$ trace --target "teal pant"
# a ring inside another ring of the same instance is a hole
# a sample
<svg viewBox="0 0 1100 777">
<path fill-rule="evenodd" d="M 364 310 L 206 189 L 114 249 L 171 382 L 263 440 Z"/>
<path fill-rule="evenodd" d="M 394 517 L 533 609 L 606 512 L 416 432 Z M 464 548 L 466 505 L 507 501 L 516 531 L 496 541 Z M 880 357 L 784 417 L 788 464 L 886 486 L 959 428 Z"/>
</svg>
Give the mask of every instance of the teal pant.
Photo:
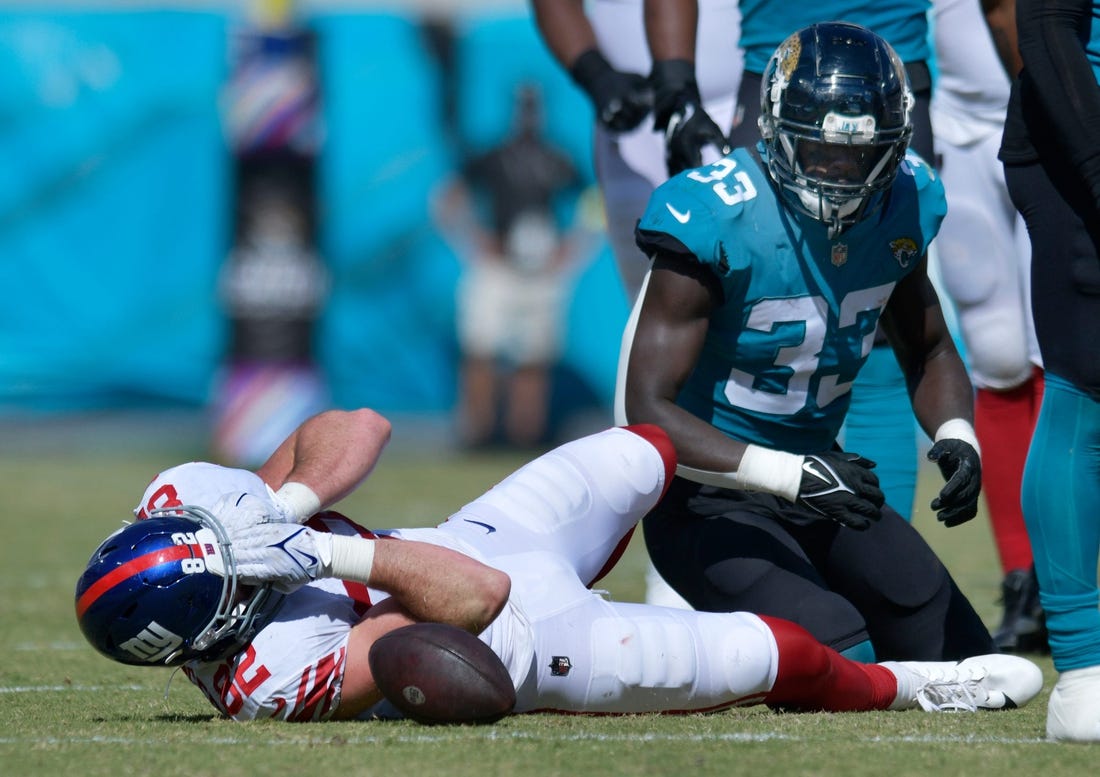
<svg viewBox="0 0 1100 777">
<path fill-rule="evenodd" d="M 1097 583 L 1097 566 L 1100 553 L 1100 403 L 1065 380 L 1049 373 L 1037 423 L 1027 458 L 1022 487 L 1022 504 L 1025 522 L 1031 542 L 1055 668 L 1060 672 L 1100 664 L 1100 594 Z"/>
</svg>

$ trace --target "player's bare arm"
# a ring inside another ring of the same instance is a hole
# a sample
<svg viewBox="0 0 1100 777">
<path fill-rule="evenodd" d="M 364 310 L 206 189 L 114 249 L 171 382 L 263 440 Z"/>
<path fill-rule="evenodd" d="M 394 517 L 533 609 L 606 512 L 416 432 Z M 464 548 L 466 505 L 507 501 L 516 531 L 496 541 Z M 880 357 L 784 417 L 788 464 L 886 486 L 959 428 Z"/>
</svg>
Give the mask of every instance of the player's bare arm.
<svg viewBox="0 0 1100 777">
<path fill-rule="evenodd" d="M 316 505 L 301 506 L 294 518 L 300 522 L 306 520 L 312 513 L 336 503 L 356 489 L 374 468 L 390 438 L 391 426 L 388 420 L 373 410 L 364 408 L 352 411 L 330 410 L 309 418 L 286 439 L 256 472 L 267 485 L 277 491 L 289 484 L 300 484 L 309 489 L 316 498 Z M 305 501 L 313 501 L 308 493 Z M 291 498 L 295 489 L 290 488 Z"/>
<path fill-rule="evenodd" d="M 976 516 L 981 486 L 981 466 L 978 441 L 973 427 L 973 399 L 968 376 L 948 331 L 936 293 L 927 275 L 927 258 L 923 257 L 915 271 L 899 282 L 884 313 L 883 323 L 907 380 L 914 412 L 921 426 L 934 442 L 927 458 L 937 463 L 946 483 L 931 504 L 939 520 L 950 528 Z"/>
<path fill-rule="evenodd" d="M 531 0 L 531 6 L 539 29 L 548 47 L 562 66 L 567 70 L 571 69 L 580 55 L 584 52 L 598 48 L 594 32 L 585 12 L 583 0 Z"/>
<path fill-rule="evenodd" d="M 698 4 L 696 0 L 645 0 L 644 7 L 647 40 L 653 60 L 665 60 L 676 59 L 694 62 L 698 15 Z"/>
<path fill-rule="evenodd" d="M 1016 23 L 1016 7 L 1015 0 L 982 0 L 981 4 L 984 16 L 999 56 L 1010 78 L 1016 78 L 1023 66 L 1022 60 L 1019 53 Z"/>
<path fill-rule="evenodd" d="M 721 300 L 721 293 L 711 272 L 696 261 L 658 253 L 655 258 L 631 350 L 626 386 L 626 411 L 631 423 L 651 423 L 663 427 L 675 444 L 680 465 L 722 472 L 737 470 L 745 446 L 677 405 L 675 399 L 697 363 L 708 330 L 710 313 Z"/>
<path fill-rule="evenodd" d="M 932 437 L 943 423 L 958 418 L 973 424 L 973 405 L 969 379 L 944 319 L 939 299 L 927 275 L 927 256 L 914 271 L 899 282 L 883 314 L 882 325 L 890 340 L 907 381 L 915 414 L 923 429 Z"/>
<path fill-rule="evenodd" d="M 711 147 L 721 156 L 730 152 L 728 138 L 703 108 L 695 71 L 695 55 L 698 18 L 698 3 L 693 0 L 645 0 L 644 14 L 647 42 L 650 49 L 652 64 L 649 80 L 654 92 L 654 127 L 665 132 L 666 163 L 670 176 L 703 163 L 703 148 Z"/>
<path fill-rule="evenodd" d="M 447 548 L 406 540 L 379 540 L 375 542 L 374 562 L 370 574 L 369 586 L 390 593 L 391 598 L 371 607 L 364 619 L 352 629 L 349 639 L 341 699 L 335 718 L 352 718 L 382 699 L 370 670 L 368 658 L 371 645 L 384 634 L 414 622 L 438 622 L 457 626 L 475 634 L 483 630 L 500 612 L 509 597 L 511 581 L 506 574 Z"/>
<path fill-rule="evenodd" d="M 456 626 L 477 635 L 492 622 L 507 602 L 511 587 L 509 575 L 448 548 L 410 540 L 336 535 L 289 523 L 266 523 L 231 530 L 238 580 L 249 585 L 273 585 L 277 591 L 290 595 L 313 580 L 328 578 L 361 583 L 391 596 L 370 607 L 363 619 L 350 630 L 338 716 L 351 718 L 382 698 L 369 667 L 369 649 L 383 634 L 414 622 L 436 622 Z"/>
<path fill-rule="evenodd" d="M 583 0 L 532 0 L 531 4 L 538 28 L 548 48 L 574 81 L 592 100 L 598 122 L 613 132 L 629 131 L 638 126 L 652 108 L 652 94 L 645 74 L 619 71 L 611 65 L 600 49 L 594 29 L 588 17 Z"/>
</svg>

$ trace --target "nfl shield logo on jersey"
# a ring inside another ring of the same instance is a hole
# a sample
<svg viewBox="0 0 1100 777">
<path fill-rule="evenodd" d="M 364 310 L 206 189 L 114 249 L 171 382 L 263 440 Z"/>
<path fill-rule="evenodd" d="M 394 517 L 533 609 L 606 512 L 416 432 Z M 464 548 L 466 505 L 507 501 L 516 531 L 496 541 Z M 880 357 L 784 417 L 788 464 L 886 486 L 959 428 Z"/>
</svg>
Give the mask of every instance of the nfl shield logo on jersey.
<svg viewBox="0 0 1100 777">
<path fill-rule="evenodd" d="M 848 258 L 848 248 L 847 244 L 839 243 L 832 246 L 831 261 L 834 266 L 840 267 L 846 263 Z"/>
<path fill-rule="evenodd" d="M 570 673 L 572 666 L 571 659 L 567 656 L 552 656 L 549 666 L 551 672 L 551 676 L 566 676 Z"/>
</svg>

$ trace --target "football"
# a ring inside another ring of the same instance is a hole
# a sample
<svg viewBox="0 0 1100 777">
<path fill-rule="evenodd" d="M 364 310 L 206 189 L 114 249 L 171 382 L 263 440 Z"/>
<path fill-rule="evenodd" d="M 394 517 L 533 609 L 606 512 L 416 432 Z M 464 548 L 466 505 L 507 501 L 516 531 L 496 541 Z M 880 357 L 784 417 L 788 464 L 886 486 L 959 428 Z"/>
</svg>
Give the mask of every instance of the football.
<svg viewBox="0 0 1100 777">
<path fill-rule="evenodd" d="M 377 685 L 388 701 L 409 718 L 423 724 L 466 723 L 482 724 L 495 722 L 512 711 L 516 701 L 514 686 L 506 667 L 495 653 L 475 636 L 457 627 L 439 623 L 419 623 L 396 629 L 373 642 L 368 657 L 369 665 Z"/>
</svg>

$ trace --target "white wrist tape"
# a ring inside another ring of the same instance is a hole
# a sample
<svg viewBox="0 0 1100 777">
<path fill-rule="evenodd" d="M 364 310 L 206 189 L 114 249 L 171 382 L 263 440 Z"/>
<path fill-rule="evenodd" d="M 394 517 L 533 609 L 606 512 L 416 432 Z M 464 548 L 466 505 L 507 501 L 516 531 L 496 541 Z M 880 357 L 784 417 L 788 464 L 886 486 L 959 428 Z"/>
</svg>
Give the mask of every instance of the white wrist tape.
<svg viewBox="0 0 1100 777">
<path fill-rule="evenodd" d="M 980 456 L 981 450 L 973 426 L 966 420 L 959 418 L 954 418 L 943 423 L 937 430 L 934 437 L 934 442 L 938 442 L 944 439 L 952 438 L 961 440 L 971 445 Z"/>
<path fill-rule="evenodd" d="M 284 513 L 296 523 L 304 523 L 320 510 L 321 502 L 318 496 L 311 488 L 300 482 L 286 482 L 273 495 L 274 500 Z"/>
<path fill-rule="evenodd" d="M 375 553 L 375 540 L 358 537 L 331 535 L 331 560 L 324 571 L 326 577 L 368 584 L 371 572 Z"/>
<path fill-rule="evenodd" d="M 686 479 L 703 484 L 749 491 L 761 491 L 780 496 L 794 502 L 797 498 L 801 483 L 803 456 L 749 444 L 743 454 L 739 468 L 732 472 L 718 472 L 696 469 L 680 465 L 677 469 L 677 474 Z"/>
</svg>

